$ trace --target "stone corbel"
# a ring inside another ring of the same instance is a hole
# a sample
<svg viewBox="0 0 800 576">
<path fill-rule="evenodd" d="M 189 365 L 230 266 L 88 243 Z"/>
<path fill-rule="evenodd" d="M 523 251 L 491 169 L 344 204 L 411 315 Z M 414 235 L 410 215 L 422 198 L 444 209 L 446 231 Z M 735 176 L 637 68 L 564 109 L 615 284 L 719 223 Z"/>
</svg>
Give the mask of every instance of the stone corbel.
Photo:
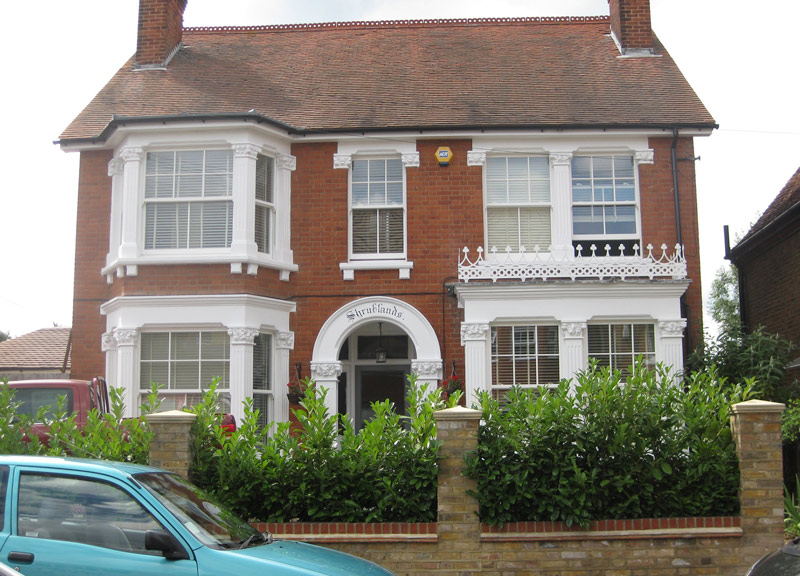
<svg viewBox="0 0 800 576">
<path fill-rule="evenodd" d="M 637 165 L 640 164 L 654 164 L 654 149 L 647 149 L 645 150 L 638 150 L 634 152 L 634 161 Z"/>
<path fill-rule="evenodd" d="M 571 163 L 573 155 L 571 152 L 554 152 L 549 154 L 549 161 L 552 166 L 569 166 Z"/>
<path fill-rule="evenodd" d="M 464 346 L 466 341 L 485 341 L 487 333 L 489 332 L 489 324 L 474 324 L 462 323 L 461 328 L 461 345 Z"/>
<path fill-rule="evenodd" d="M 283 170 L 296 171 L 296 157 L 292 155 L 284 154 L 280 154 L 277 158 L 277 168 Z"/>
<path fill-rule="evenodd" d="M 254 341 L 259 332 L 257 329 L 241 327 L 231 328 L 228 331 L 231 344 L 254 345 Z"/>
<path fill-rule="evenodd" d="M 411 152 L 413 153 L 402 154 L 401 157 L 402 162 L 405 168 L 414 167 L 419 167 L 420 163 L 420 156 L 419 152 Z"/>
<path fill-rule="evenodd" d="M 352 156 L 345 154 L 333 154 L 333 169 L 349 169 L 352 164 Z"/>
<path fill-rule="evenodd" d="M 295 336 L 294 332 L 278 332 L 276 339 L 276 348 L 280 349 L 293 350 L 294 348 Z"/>
<path fill-rule="evenodd" d="M 342 366 L 341 362 L 319 362 L 311 361 L 311 373 L 313 379 L 336 379 L 342 372 Z"/>
<path fill-rule="evenodd" d="M 487 157 L 486 151 L 482 150 L 469 150 L 467 153 L 467 166 L 485 166 Z"/>
</svg>

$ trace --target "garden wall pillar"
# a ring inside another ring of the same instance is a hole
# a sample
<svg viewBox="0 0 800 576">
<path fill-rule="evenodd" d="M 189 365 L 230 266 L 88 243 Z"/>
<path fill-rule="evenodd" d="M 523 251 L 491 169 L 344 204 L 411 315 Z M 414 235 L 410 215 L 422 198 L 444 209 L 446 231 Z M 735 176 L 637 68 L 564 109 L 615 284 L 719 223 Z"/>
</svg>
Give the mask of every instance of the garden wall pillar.
<svg viewBox="0 0 800 576">
<path fill-rule="evenodd" d="M 481 526 L 478 514 L 478 500 L 467 494 L 468 490 L 477 490 L 477 482 L 462 475 L 465 452 L 476 450 L 478 443 L 478 427 L 482 416 L 480 411 L 466 409 L 461 406 L 433 413 L 437 423 L 437 437 L 442 443 L 439 449 L 438 502 L 438 535 L 440 552 L 449 550 L 455 553 L 449 557 L 458 558 L 459 566 L 453 566 L 458 570 L 470 570 L 479 564 Z"/>
<path fill-rule="evenodd" d="M 731 427 L 739 459 L 741 523 L 746 539 L 743 546 L 743 555 L 755 559 L 767 552 L 776 549 L 783 543 L 784 525 L 784 503 L 781 434 L 781 417 L 785 405 L 757 400 L 751 400 L 731 406 Z"/>
<path fill-rule="evenodd" d="M 175 473 L 188 479 L 189 467 L 192 459 L 193 441 L 191 430 L 197 415 L 185 412 L 173 410 L 166 412 L 150 414 L 144 418 L 154 434 L 150 447 L 150 465 Z"/>
</svg>

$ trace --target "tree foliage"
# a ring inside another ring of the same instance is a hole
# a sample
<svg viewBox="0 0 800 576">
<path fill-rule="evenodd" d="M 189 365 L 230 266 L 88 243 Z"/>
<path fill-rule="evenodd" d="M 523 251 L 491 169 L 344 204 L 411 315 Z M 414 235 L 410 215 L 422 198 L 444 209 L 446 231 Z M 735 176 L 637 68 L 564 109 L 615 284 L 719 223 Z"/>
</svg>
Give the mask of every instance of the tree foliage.
<svg viewBox="0 0 800 576">
<path fill-rule="evenodd" d="M 738 270 L 730 263 L 729 265 L 718 268 L 712 284 L 708 305 L 708 310 L 713 320 L 719 325 L 721 334 L 737 334 L 741 329 L 740 308 L 738 278 Z"/>
</svg>

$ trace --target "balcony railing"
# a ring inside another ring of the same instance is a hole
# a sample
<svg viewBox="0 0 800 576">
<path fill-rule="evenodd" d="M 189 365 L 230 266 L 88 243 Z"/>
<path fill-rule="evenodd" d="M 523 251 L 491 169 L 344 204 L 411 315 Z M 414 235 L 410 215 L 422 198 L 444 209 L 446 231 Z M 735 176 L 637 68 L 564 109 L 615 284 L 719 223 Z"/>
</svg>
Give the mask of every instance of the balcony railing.
<svg viewBox="0 0 800 576">
<path fill-rule="evenodd" d="M 647 246 L 645 252 L 641 253 L 638 245 L 633 245 L 633 253 L 626 255 L 624 245 L 620 245 L 616 255 L 612 255 L 611 245 L 604 245 L 604 252 L 598 253 L 596 245 L 591 244 L 588 255 L 584 255 L 584 249 L 580 244 L 573 250 L 569 248 L 566 256 L 557 256 L 554 251 L 540 252 L 537 246 L 532 253 L 523 249 L 515 253 L 509 248 L 502 252 L 493 247 L 487 254 L 480 246 L 473 260 L 469 248 L 465 247 L 459 259 L 458 274 L 459 281 L 466 282 L 473 280 L 510 280 L 523 281 L 557 279 L 570 279 L 574 281 L 580 279 L 650 279 L 659 278 L 686 279 L 687 268 L 682 245 L 676 245 L 672 254 L 667 254 L 668 246 L 662 243 L 660 256 L 654 255 L 652 245 Z"/>
</svg>

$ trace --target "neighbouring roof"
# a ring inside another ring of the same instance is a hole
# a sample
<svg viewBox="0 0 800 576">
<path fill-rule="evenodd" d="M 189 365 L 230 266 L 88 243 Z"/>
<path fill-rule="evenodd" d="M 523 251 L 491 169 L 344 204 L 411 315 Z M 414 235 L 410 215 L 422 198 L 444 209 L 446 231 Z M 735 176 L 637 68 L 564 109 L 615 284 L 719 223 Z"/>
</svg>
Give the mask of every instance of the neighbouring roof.
<svg viewBox="0 0 800 576">
<path fill-rule="evenodd" d="M 70 371 L 70 340 L 71 328 L 67 327 L 44 328 L 0 343 L 0 371 L 17 370 L 63 370 Z"/>
<path fill-rule="evenodd" d="M 782 223 L 793 217 L 800 217 L 800 167 L 798 169 L 775 198 L 766 210 L 747 233 L 732 250 L 732 257 L 734 258 L 761 241 L 771 236 L 771 230 L 777 232 L 783 228 Z"/>
<path fill-rule="evenodd" d="M 102 141 L 110 128 L 136 118 L 250 115 L 300 133 L 421 129 L 681 127 L 716 128 L 715 122 L 657 38 L 654 57 L 622 58 L 610 33 L 609 17 L 529 18 L 362 22 L 250 27 L 186 28 L 182 46 L 165 70 L 135 70 L 131 58 L 61 135 L 61 142 Z"/>
</svg>

